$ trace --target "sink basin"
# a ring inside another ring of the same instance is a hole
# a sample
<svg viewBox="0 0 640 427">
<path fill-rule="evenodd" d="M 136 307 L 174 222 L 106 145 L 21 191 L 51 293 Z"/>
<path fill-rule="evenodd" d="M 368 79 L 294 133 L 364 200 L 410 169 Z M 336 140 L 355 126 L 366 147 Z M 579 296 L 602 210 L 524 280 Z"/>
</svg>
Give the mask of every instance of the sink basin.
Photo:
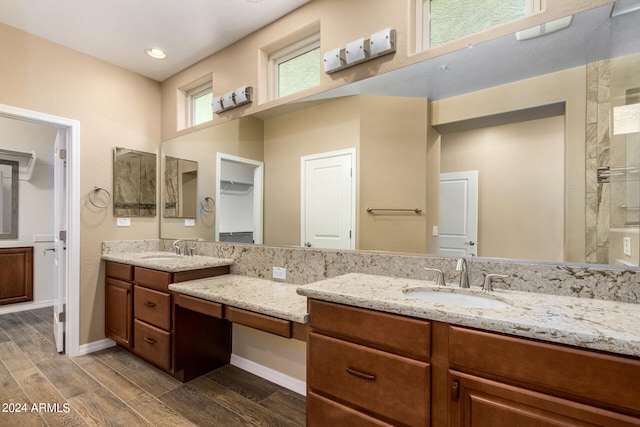
<svg viewBox="0 0 640 427">
<path fill-rule="evenodd" d="M 147 261 L 163 261 L 180 259 L 183 256 L 177 255 L 168 254 L 166 255 L 153 255 L 140 258 Z"/>
<path fill-rule="evenodd" d="M 470 308 L 504 308 L 510 305 L 493 297 L 446 291 L 417 289 L 404 292 L 409 297 L 419 299 L 423 301 L 452 306 Z"/>
</svg>

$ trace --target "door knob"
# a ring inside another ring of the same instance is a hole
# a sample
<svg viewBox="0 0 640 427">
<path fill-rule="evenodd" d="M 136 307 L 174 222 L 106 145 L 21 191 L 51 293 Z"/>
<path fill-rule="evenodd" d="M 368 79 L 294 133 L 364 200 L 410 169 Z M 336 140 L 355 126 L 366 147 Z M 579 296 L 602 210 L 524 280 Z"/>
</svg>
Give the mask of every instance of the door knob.
<svg viewBox="0 0 640 427">
<path fill-rule="evenodd" d="M 473 246 L 477 243 L 473 241 L 468 241 L 470 242 L 464 242 L 465 245 Z"/>
<path fill-rule="evenodd" d="M 304 246 L 309 247 L 313 246 L 312 245 L 310 242 L 306 242 L 304 245 Z"/>
</svg>

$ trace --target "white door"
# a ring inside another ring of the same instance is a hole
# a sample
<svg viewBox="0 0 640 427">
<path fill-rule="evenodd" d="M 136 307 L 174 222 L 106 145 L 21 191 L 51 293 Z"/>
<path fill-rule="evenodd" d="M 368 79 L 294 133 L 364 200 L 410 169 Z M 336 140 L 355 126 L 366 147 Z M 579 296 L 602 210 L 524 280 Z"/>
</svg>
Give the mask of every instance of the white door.
<svg viewBox="0 0 640 427">
<path fill-rule="evenodd" d="M 477 231 L 478 227 L 478 171 L 466 171 L 462 172 L 443 173 L 440 176 L 440 209 L 439 242 L 441 255 L 448 255 L 457 257 L 478 255 Z"/>
<path fill-rule="evenodd" d="M 54 166 L 54 251 L 55 255 L 54 266 L 54 276 L 53 280 L 54 284 L 54 335 L 57 351 L 60 352 L 65 352 L 64 339 L 66 292 L 66 233 L 68 229 L 66 206 L 67 206 L 67 195 L 66 191 L 67 185 L 66 146 L 66 130 L 59 129 L 55 143 Z"/>
<path fill-rule="evenodd" d="M 301 213 L 301 242 L 303 246 L 336 249 L 355 249 L 355 150 L 352 149 L 301 157 L 302 182 Z"/>
</svg>

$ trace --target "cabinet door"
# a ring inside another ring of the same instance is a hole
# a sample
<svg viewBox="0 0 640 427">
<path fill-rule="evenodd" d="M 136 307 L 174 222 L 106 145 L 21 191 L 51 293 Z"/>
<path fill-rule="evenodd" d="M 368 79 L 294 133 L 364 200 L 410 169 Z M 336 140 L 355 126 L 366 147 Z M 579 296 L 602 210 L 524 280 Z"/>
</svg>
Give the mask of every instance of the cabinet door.
<svg viewBox="0 0 640 427">
<path fill-rule="evenodd" d="M 450 387 L 451 395 L 450 426 L 481 427 L 502 427 L 525 426 L 537 427 L 566 426 L 640 426 L 640 419 L 631 417 L 525 389 L 458 372 L 450 371 Z"/>
<path fill-rule="evenodd" d="M 122 346 L 127 348 L 131 348 L 132 342 L 132 285 L 133 284 L 107 277 L 105 281 L 105 336 L 112 339 Z"/>
</svg>

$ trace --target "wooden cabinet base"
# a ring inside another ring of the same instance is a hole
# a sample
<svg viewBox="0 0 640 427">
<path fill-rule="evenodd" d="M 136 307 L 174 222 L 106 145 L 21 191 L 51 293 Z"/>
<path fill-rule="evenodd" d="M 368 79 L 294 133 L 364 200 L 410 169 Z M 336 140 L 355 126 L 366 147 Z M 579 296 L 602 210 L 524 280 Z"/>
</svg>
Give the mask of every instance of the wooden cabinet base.
<svg viewBox="0 0 640 427">
<path fill-rule="evenodd" d="M 205 373 L 229 363 L 231 354 L 232 334 L 231 325 L 228 321 L 187 309 L 176 304 L 174 311 L 174 316 L 176 328 L 174 332 L 174 356 L 175 364 L 173 376 L 183 382 L 188 381 Z"/>
</svg>

